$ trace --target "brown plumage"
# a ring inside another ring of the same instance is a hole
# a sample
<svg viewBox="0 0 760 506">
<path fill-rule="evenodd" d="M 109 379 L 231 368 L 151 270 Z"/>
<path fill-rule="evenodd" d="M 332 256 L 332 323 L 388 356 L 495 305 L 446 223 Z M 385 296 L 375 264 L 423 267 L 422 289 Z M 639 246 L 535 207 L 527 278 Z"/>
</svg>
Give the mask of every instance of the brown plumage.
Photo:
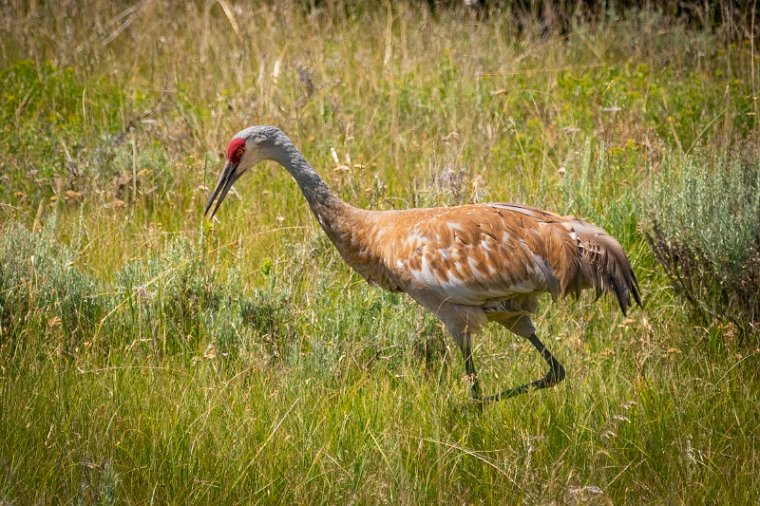
<svg viewBox="0 0 760 506">
<path fill-rule="evenodd" d="M 538 296 L 545 292 L 556 298 L 591 288 L 599 295 L 606 291 L 614 294 L 624 315 L 631 303 L 631 296 L 641 306 L 638 283 L 625 253 L 619 243 L 599 227 L 571 216 L 562 216 L 524 205 L 496 203 L 391 211 L 372 211 L 355 208 L 340 200 L 324 183 L 284 133 L 275 127 L 255 126 L 239 132 L 228 145 L 227 163 L 206 207 L 207 214 L 216 200 L 212 217 L 235 181 L 260 160 L 276 160 L 293 175 L 321 226 L 346 262 L 368 282 L 394 292 L 404 292 L 441 320 L 462 351 L 467 373 L 472 381 L 472 397 L 478 400 L 496 400 L 556 384 L 564 378 L 565 370 L 537 338 L 530 316 L 538 308 Z M 471 336 L 489 321 L 495 321 L 518 335 L 529 339 L 549 365 L 549 371 L 543 378 L 482 399 L 471 352 Z"/>
</svg>

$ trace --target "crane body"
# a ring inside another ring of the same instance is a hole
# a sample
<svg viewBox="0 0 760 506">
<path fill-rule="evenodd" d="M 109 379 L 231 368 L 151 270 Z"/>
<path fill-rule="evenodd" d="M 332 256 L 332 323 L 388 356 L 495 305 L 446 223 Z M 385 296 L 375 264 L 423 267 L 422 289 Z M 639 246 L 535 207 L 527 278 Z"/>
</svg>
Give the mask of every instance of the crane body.
<svg viewBox="0 0 760 506">
<path fill-rule="evenodd" d="M 554 385 L 565 377 L 564 369 L 537 337 L 530 315 L 537 310 L 539 295 L 549 292 L 554 299 L 592 287 L 599 295 L 606 291 L 614 294 L 624 315 L 632 303 L 631 296 L 641 306 L 638 283 L 625 253 L 619 243 L 599 227 L 571 216 L 563 216 L 523 205 L 502 203 L 476 204 L 448 207 L 382 211 L 364 210 L 347 204 L 331 191 L 284 133 L 275 127 L 255 126 L 239 132 L 228 144 L 226 165 L 206 207 L 206 215 L 216 201 L 212 217 L 233 184 L 243 173 L 262 160 L 274 160 L 286 168 L 298 183 L 315 217 L 346 263 L 369 283 L 393 292 L 404 292 L 441 321 L 462 352 L 473 398 L 479 401 L 491 401 Z M 529 340 L 550 366 L 545 377 L 484 398 L 481 393 L 472 355 L 472 336 L 490 321 L 497 322 L 515 334 Z"/>
</svg>

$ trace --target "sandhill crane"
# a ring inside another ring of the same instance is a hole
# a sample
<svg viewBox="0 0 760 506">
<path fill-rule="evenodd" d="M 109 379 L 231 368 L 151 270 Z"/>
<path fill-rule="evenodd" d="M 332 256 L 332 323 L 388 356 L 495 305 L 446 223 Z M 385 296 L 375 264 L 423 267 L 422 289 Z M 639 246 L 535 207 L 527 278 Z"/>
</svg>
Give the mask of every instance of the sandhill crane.
<svg viewBox="0 0 760 506">
<path fill-rule="evenodd" d="M 281 130 L 271 126 L 252 126 L 237 133 L 228 144 L 224 169 L 205 209 L 206 216 L 216 200 L 211 219 L 232 186 L 246 171 L 262 160 L 273 160 L 286 168 L 295 179 L 317 220 L 344 260 L 369 283 L 393 292 L 404 292 L 441 320 L 463 354 L 466 373 L 471 382 L 471 395 L 477 401 L 492 401 L 555 385 L 565 378 L 565 370 L 537 337 L 530 316 L 538 308 L 538 295 L 548 291 L 553 299 L 593 287 L 599 296 L 604 291 L 613 292 L 624 315 L 631 304 L 630 295 L 641 305 L 638 283 L 625 253 L 618 242 L 599 227 L 571 216 L 562 216 L 523 205 L 500 203 L 464 205 L 451 207 L 379 211 L 359 209 L 344 202 L 328 187 Z M 528 339 L 550 366 L 544 377 L 484 398 L 481 393 L 472 355 L 472 336 L 489 321 L 495 321 L 517 335 Z"/>
</svg>

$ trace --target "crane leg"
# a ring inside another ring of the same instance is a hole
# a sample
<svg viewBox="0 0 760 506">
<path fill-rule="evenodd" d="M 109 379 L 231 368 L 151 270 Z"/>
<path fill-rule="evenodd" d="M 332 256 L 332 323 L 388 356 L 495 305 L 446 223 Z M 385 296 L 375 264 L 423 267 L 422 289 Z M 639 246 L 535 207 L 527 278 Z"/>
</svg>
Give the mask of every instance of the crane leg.
<svg viewBox="0 0 760 506">
<path fill-rule="evenodd" d="M 543 378 L 518 386 L 484 398 L 483 401 L 496 401 L 512 397 L 534 390 L 541 389 L 553 386 L 562 381 L 565 376 L 565 372 L 564 368 L 554 357 L 533 332 L 528 338 L 535 348 L 537 349 L 549 366 L 549 370 Z"/>
<path fill-rule="evenodd" d="M 467 378 L 471 383 L 471 395 L 474 400 L 480 401 L 482 397 L 479 383 L 473 360 L 471 345 L 471 341 L 469 332 L 463 331 L 464 332 L 451 333 L 455 336 L 455 340 L 460 349 L 464 359 Z"/>
</svg>

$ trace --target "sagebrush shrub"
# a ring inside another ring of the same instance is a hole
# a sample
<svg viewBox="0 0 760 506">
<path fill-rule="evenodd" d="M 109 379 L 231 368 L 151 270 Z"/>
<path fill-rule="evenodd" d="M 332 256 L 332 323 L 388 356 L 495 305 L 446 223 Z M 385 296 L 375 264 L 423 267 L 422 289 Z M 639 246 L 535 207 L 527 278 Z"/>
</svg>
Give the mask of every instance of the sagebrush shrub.
<svg viewBox="0 0 760 506">
<path fill-rule="evenodd" d="M 701 318 L 711 318 L 735 324 L 743 336 L 760 334 L 760 154 L 754 153 L 749 157 L 722 156 L 712 161 L 702 154 L 674 156 L 665 159 L 663 173 L 655 182 L 647 196 L 647 222 L 645 234 L 656 257 L 672 280 L 676 288 L 692 308 L 695 315 Z"/>
<path fill-rule="evenodd" d="M 74 266 L 75 258 L 73 251 L 55 240 L 53 231 L 57 222 L 53 218 L 48 226 L 37 232 L 30 231 L 21 225 L 13 225 L 3 228 L 0 244 L 0 336 L 18 337 L 25 324 L 49 330 L 60 329 L 65 337 L 62 343 L 64 352 L 71 352 L 93 332 L 105 310 L 97 281 Z"/>
</svg>

